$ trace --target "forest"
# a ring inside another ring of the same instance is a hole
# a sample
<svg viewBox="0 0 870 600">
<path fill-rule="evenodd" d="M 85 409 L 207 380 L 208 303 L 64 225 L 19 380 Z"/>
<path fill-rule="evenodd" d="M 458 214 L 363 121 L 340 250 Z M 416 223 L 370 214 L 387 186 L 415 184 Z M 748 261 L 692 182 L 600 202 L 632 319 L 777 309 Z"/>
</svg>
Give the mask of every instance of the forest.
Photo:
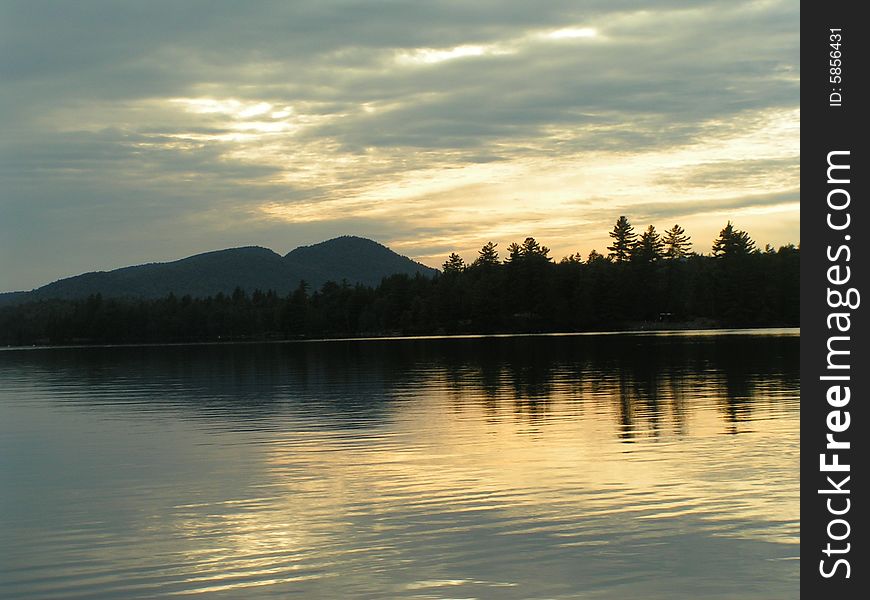
<svg viewBox="0 0 870 600">
<path fill-rule="evenodd" d="M 314 291 L 302 280 L 288 296 L 268 290 L 242 290 L 208 297 L 168 296 L 157 299 L 115 298 L 95 294 L 78 300 L 40 300 L 0 308 L 0 345 L 140 343 L 258 340 L 280 340 L 401 335 L 591 331 L 639 329 L 794 326 L 799 324 L 799 248 L 792 245 L 759 249 L 748 233 L 727 222 L 707 254 L 695 252 L 691 238 L 679 224 L 660 234 L 652 224 L 638 235 L 627 217 L 620 216 L 609 235 L 612 241 L 606 255 L 593 251 L 583 258 L 579 253 L 554 261 L 548 248 L 531 237 L 508 246 L 503 257 L 495 243 L 487 242 L 469 264 L 453 252 L 435 277 L 402 274 L 385 277 L 377 287 L 330 281 Z"/>
</svg>

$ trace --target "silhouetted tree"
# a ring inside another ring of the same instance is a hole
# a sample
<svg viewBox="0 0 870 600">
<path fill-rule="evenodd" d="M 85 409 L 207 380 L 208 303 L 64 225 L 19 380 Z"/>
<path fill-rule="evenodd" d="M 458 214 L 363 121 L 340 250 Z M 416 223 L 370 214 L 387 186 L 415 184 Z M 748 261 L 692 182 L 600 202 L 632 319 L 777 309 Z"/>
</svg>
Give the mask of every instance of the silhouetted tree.
<svg viewBox="0 0 870 600">
<path fill-rule="evenodd" d="M 491 267 L 499 264 L 499 256 L 496 247 L 498 245 L 490 241 L 485 244 L 478 252 L 478 257 L 472 264 L 472 266 L 479 267 Z"/>
<path fill-rule="evenodd" d="M 527 261 L 549 261 L 549 248 L 540 244 L 532 237 L 527 237 L 524 241 L 520 248 L 520 254 L 523 259 Z"/>
<path fill-rule="evenodd" d="M 494 242 L 485 245 L 470 268 L 454 253 L 445 261 L 445 274 L 431 279 L 421 276 L 396 275 L 384 278 L 378 287 L 329 282 L 311 294 L 304 280 L 285 298 L 271 291 L 237 289 L 207 298 L 169 295 L 158 299 L 111 298 L 98 295 L 72 300 L 40 300 L 0 307 L 0 344 L 161 342 L 266 339 L 357 335 L 534 331 L 574 331 L 638 326 L 638 322 L 659 320 L 661 313 L 669 313 L 668 321 L 697 321 L 726 326 L 796 325 L 799 321 L 800 250 L 792 245 L 758 252 L 751 238 L 728 222 L 714 245 L 714 257 L 688 253 L 688 235 L 677 225 L 660 241 L 653 226 L 647 229 L 636 245 L 636 259 L 621 265 L 592 250 L 584 263 L 576 252 L 554 265 L 547 248 L 531 237 L 509 246 L 509 259 L 500 264 Z M 613 247 L 630 238 L 630 223 L 622 216 Z M 654 260 L 662 252 L 673 260 Z"/>
<path fill-rule="evenodd" d="M 577 264 L 582 264 L 583 260 L 582 256 L 579 251 L 570 255 L 564 257 L 560 260 L 560 264 L 570 263 Z"/>
<path fill-rule="evenodd" d="M 549 270 L 553 265 L 549 257 L 549 248 L 540 244 L 532 237 L 528 237 L 520 244 L 512 243 L 508 249 L 510 254 L 506 264 L 506 280 L 507 288 L 505 292 L 508 313 L 519 327 L 530 328 L 539 325 L 542 313 L 546 311 L 552 292 L 552 278 Z"/>
<path fill-rule="evenodd" d="M 454 274 L 461 273 L 465 268 L 464 260 L 456 253 L 451 253 L 448 258 L 443 264 L 443 270 L 445 274 Z"/>
<path fill-rule="evenodd" d="M 609 234 L 614 241 L 612 246 L 607 247 L 611 251 L 609 256 L 617 263 L 622 263 L 629 260 L 631 252 L 635 245 L 637 236 L 631 224 L 626 216 L 620 216 L 616 222 L 614 228 Z"/>
<path fill-rule="evenodd" d="M 646 263 L 654 262 L 662 256 L 664 244 L 654 226 L 650 225 L 641 235 L 639 240 L 632 249 L 631 259 Z"/>
<path fill-rule="evenodd" d="M 308 293 L 309 285 L 304 279 L 299 282 L 298 287 L 291 293 L 290 297 L 282 308 L 280 320 L 282 329 L 287 332 L 293 335 L 301 335 L 305 333 L 309 318 L 309 298 Z"/>
<path fill-rule="evenodd" d="M 469 310 L 466 315 L 465 322 L 469 328 L 482 332 L 497 332 L 501 324 L 500 320 L 505 302 L 505 295 L 502 290 L 505 275 L 503 266 L 500 262 L 496 244 L 489 240 L 480 250 L 468 273 L 465 285 L 468 291 Z"/>
<path fill-rule="evenodd" d="M 684 258 L 691 252 L 691 237 L 686 235 L 684 229 L 676 223 L 673 227 L 665 232 L 663 240 L 664 244 L 664 257 L 671 260 Z"/>
<path fill-rule="evenodd" d="M 714 242 L 712 249 L 712 256 L 719 258 L 727 258 L 747 255 L 753 252 L 755 248 L 755 243 L 745 231 L 735 229 L 731 221 L 728 221 L 727 225 L 721 230 L 719 236 Z"/>
<path fill-rule="evenodd" d="M 734 325 L 745 326 L 756 325 L 763 321 L 760 317 L 765 310 L 766 300 L 761 292 L 765 287 L 765 274 L 761 266 L 765 255 L 755 252 L 755 244 L 746 231 L 737 230 L 729 220 L 713 244 L 711 272 L 712 276 L 712 311 L 717 318 Z M 752 291 L 760 294 L 748 293 Z"/>
</svg>

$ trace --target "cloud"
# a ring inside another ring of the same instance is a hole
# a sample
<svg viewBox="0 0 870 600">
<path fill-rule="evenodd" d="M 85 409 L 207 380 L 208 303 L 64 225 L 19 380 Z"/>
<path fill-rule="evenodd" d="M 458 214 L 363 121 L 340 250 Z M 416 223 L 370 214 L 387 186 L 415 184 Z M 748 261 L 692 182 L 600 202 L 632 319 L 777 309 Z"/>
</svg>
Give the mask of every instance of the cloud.
<svg viewBox="0 0 870 600">
<path fill-rule="evenodd" d="M 751 209 L 761 197 L 796 193 L 798 168 L 799 10 L 793 2 L 661 1 L 654 5 L 636 0 L 528 2 L 381 1 L 239 2 L 228 1 L 143 3 L 6 1 L 0 9 L 0 121 L 0 289 L 26 288 L 63 275 L 110 266 L 108 258 L 143 263 L 236 244 L 270 245 L 279 251 L 342 233 L 368 235 L 438 264 L 437 252 L 476 248 L 491 237 L 534 234 L 558 252 L 594 242 L 598 238 L 576 234 L 590 224 L 610 222 L 615 207 L 665 206 L 700 219 L 697 203 L 730 201 L 729 210 Z M 782 230 L 783 219 L 757 217 L 759 229 L 779 242 L 797 241 L 798 229 Z M 51 265 L 45 257 L 52 248 L 69 258 Z"/>
</svg>

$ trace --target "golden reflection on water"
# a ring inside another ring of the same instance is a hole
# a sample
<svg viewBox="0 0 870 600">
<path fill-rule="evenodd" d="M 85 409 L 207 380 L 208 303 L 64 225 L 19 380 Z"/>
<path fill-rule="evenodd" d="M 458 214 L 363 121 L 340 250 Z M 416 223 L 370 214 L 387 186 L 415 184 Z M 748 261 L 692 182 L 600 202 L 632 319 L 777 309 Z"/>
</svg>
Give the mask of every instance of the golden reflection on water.
<svg viewBox="0 0 870 600">
<path fill-rule="evenodd" d="M 555 350 L 487 341 L 485 360 L 476 341 L 463 351 L 417 340 L 402 348 L 336 346 L 329 350 L 217 350 L 218 354 L 154 356 L 125 363 L 116 358 L 87 359 L 87 388 L 81 358 L 16 363 L 16 394 L 31 389 L 31 403 L 0 403 L 19 422 L 61 414 L 64 427 L 87 431 L 96 441 L 78 455 L 80 461 L 100 464 L 89 452 L 129 449 L 128 463 L 141 471 L 165 454 L 161 469 L 136 475 L 114 474 L 118 485 L 96 489 L 85 507 L 48 506 L 65 525 L 65 538 L 52 530 L 27 542 L 55 581 L 28 580 L 23 559 L 7 571 L 21 597 L 73 590 L 131 597 L 206 593 L 228 597 L 299 593 L 306 597 L 527 597 L 652 598 L 725 597 L 789 598 L 797 589 L 797 557 L 799 553 L 797 337 L 747 337 L 718 342 L 626 340 L 595 346 L 565 342 Z M 117 438 L 92 424 L 94 417 L 121 432 Z M 108 526 L 115 514 L 123 516 L 123 525 Z M 74 528 L 85 518 L 92 528 Z M 771 360 L 761 365 L 758 351 Z M 39 385 L 27 378 L 40 373 Z"/>
</svg>

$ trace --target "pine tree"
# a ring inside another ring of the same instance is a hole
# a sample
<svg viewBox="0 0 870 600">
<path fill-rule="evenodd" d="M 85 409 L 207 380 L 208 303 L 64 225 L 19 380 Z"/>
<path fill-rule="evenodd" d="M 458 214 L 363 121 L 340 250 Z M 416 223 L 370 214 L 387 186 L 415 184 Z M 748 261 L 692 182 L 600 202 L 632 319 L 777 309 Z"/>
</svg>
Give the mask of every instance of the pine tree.
<svg viewBox="0 0 870 600">
<path fill-rule="evenodd" d="M 609 234 L 614 240 L 613 245 L 606 248 L 611 251 L 609 255 L 615 262 L 620 263 L 628 261 L 630 257 L 632 249 L 635 245 L 637 236 L 632 226 L 626 216 L 620 216 L 617 221 L 613 230 Z"/>
<path fill-rule="evenodd" d="M 465 270 L 465 264 L 463 259 L 457 253 L 451 253 L 448 258 L 443 264 L 443 270 L 445 274 L 452 273 L 459 273 Z"/>
<path fill-rule="evenodd" d="M 472 264 L 472 266 L 481 267 L 489 267 L 497 265 L 499 262 L 499 255 L 496 249 L 497 244 L 490 241 L 485 244 L 478 252 L 478 257 Z"/>
<path fill-rule="evenodd" d="M 686 235 L 684 229 L 676 223 L 673 227 L 665 232 L 663 241 L 664 245 L 664 257 L 672 260 L 686 257 L 691 251 L 691 237 Z"/>
<path fill-rule="evenodd" d="M 570 255 L 563 257 L 560 261 L 561 264 L 583 264 L 583 258 L 579 251 Z"/>
<path fill-rule="evenodd" d="M 504 260 L 505 264 L 516 264 L 522 261 L 522 249 L 520 245 L 513 241 L 508 247 L 508 257 Z"/>
<path fill-rule="evenodd" d="M 607 257 L 601 254 L 594 249 L 592 249 L 587 257 L 587 264 L 592 264 L 598 261 L 608 261 Z"/>
<path fill-rule="evenodd" d="M 719 258 L 728 258 L 747 255 L 751 253 L 755 250 L 755 243 L 745 231 L 735 229 L 729 220 L 727 224 L 720 232 L 719 237 L 714 242 L 712 249 L 712 256 Z"/>
<path fill-rule="evenodd" d="M 548 247 L 540 245 L 533 237 L 527 237 L 521 246 L 521 254 L 525 260 L 550 260 L 548 255 L 550 251 Z"/>
<path fill-rule="evenodd" d="M 540 244 L 532 237 L 527 237 L 522 244 L 512 243 L 508 246 L 509 257 L 504 261 L 508 264 L 525 264 L 550 261 L 549 253 L 550 249 Z"/>
<path fill-rule="evenodd" d="M 633 260 L 649 263 L 656 261 L 663 255 L 664 243 L 661 239 L 661 237 L 656 231 L 654 226 L 650 225 L 640 238 L 632 250 L 631 256 Z"/>
</svg>

